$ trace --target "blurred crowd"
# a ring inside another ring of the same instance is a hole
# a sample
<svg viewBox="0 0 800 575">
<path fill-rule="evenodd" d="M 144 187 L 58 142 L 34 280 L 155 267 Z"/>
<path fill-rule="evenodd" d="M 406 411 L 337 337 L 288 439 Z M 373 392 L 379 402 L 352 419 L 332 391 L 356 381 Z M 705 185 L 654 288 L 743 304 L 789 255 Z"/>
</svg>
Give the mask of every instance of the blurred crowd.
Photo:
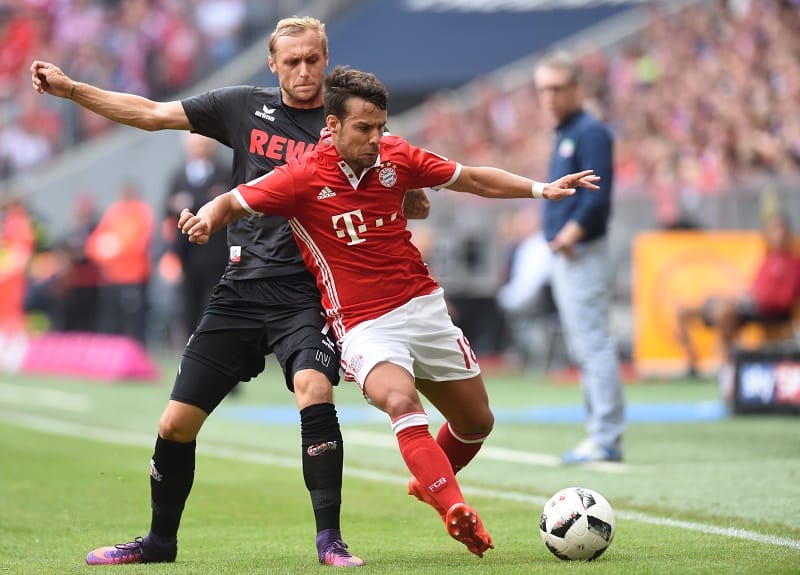
<svg viewBox="0 0 800 575">
<path fill-rule="evenodd" d="M 4 302 L 0 317 L 0 332 L 35 331 L 79 331 L 128 335 L 144 343 L 146 339 L 147 291 L 153 268 L 154 211 L 140 196 L 136 183 L 128 180 L 118 191 L 116 200 L 105 210 L 99 210 L 92 195 L 87 193 L 76 198 L 66 233 L 60 238 L 49 237 L 46 225 L 26 206 L 19 196 L 8 196 L 0 206 L 0 298 Z"/>
<path fill-rule="evenodd" d="M 716 0 L 672 11 L 657 3 L 647 8 L 646 26 L 610 49 L 573 46 L 580 52 L 590 108 L 609 123 L 617 138 L 615 195 L 648 198 L 661 225 L 670 226 L 694 198 L 714 198 L 760 174 L 800 179 L 800 0 Z M 264 23 L 277 15 L 302 11 L 301 0 L 0 0 L 0 179 L 32 168 L 77 142 L 104 134 L 111 124 L 62 99 L 38 97 L 31 88 L 27 69 L 33 58 L 52 59 L 76 77 L 111 89 L 142 94 L 157 99 L 168 98 L 231 59 L 249 42 L 263 36 Z M 0 194 L 0 331 L 24 324 L 32 313 L 51 329 L 123 332 L 143 340 L 160 330 L 159 338 L 182 340 L 197 319 L 189 303 L 185 321 L 174 312 L 183 302 L 178 284 L 183 274 L 191 273 L 191 257 L 164 232 L 182 201 L 206 197 L 192 189 L 223 169 L 207 167 L 186 172 L 204 174 L 203 181 L 193 184 L 193 176 L 166 194 L 164 207 L 143 206 L 133 181 L 119 191 L 118 201 L 136 202 L 136 208 L 118 210 L 116 222 L 89 191 L 75 200 L 72 224 L 65 237 L 47 238 L 47 227 L 11 193 Z M 541 180 L 546 176 L 552 133 L 539 111 L 530 69 L 529 79 L 509 90 L 488 79 L 478 79 L 467 93 L 433 95 L 422 106 L 418 132 L 404 134 L 410 141 L 472 165 L 494 165 Z M 174 301 L 155 311 L 147 305 L 147 291 L 157 282 L 173 286 Z M 424 224 L 414 233 L 435 274 L 447 278 L 446 264 L 426 242 Z M 483 211 L 458 209 L 460 227 L 486 227 Z M 524 240 L 500 219 L 496 240 L 512 249 Z M 478 261 L 481 251 L 466 240 L 462 248 L 466 262 Z M 105 233 L 100 249 L 93 249 L 93 235 Z M 135 277 L 114 275 L 113 266 L 124 273 L 136 271 Z M 438 210 L 436 216 L 455 217 L 456 212 Z M 124 221 L 136 210 L 138 223 Z M 150 316 L 157 319 L 149 327 L 141 323 Z"/>
<path fill-rule="evenodd" d="M 645 27 L 613 50 L 603 51 L 579 46 L 590 107 L 610 124 L 617 138 L 615 193 L 649 196 L 653 200 L 658 221 L 666 226 L 679 217 L 682 205 L 691 204 L 699 197 L 719 195 L 766 171 L 772 176 L 800 177 L 800 115 L 796 112 L 800 96 L 800 3 L 795 0 L 721 0 L 693 5 L 670 13 L 662 4 L 649 5 Z M 469 101 L 439 93 L 425 103 L 420 131 L 409 138 L 427 147 L 474 164 L 495 165 L 542 180 L 546 172 L 551 136 L 539 113 L 532 75 L 529 81 L 508 91 L 489 80 L 478 81 Z"/>
<path fill-rule="evenodd" d="M 71 76 L 108 89 L 139 94 L 155 99 L 165 99 L 188 87 L 238 54 L 250 41 L 263 36 L 263 31 L 279 14 L 292 13 L 306 3 L 301 0 L 285 0 L 266 2 L 259 0 L 0 0 L 0 179 L 31 169 L 76 143 L 105 133 L 113 125 L 104 119 L 58 99 L 38 97 L 30 87 L 28 68 L 34 58 L 56 62 Z"/>
<path fill-rule="evenodd" d="M 212 289 L 223 273 L 228 255 L 225 233 L 216 234 L 207 246 L 192 245 L 177 230 L 178 215 L 185 208 L 196 210 L 211 198 L 229 189 L 231 173 L 227 163 L 219 156 L 220 146 L 215 141 L 196 134 L 185 134 L 184 139 L 184 159 L 176 168 L 164 193 L 162 206 L 155 208 L 143 199 L 139 182 L 134 179 L 124 180 L 108 205 L 101 209 L 98 198 L 88 189 L 75 197 L 71 213 L 65 215 L 65 232 L 57 237 L 51 236 L 49 227 L 26 203 L 20 194 L 0 195 L 0 334 L 49 331 L 68 332 L 91 332 L 129 336 L 146 345 L 176 347 L 184 343 L 198 322 Z"/>
<path fill-rule="evenodd" d="M 113 124 L 62 99 L 40 97 L 31 89 L 28 69 L 33 59 L 56 61 L 70 75 L 108 89 L 138 94 L 160 100 L 169 99 L 237 56 L 250 42 L 264 39 L 264 32 L 280 14 L 300 12 L 306 0 L 281 0 L 267 3 L 260 0 L 0 0 L 0 181 L 33 169 L 75 144 L 103 135 Z M 193 158 L 187 150 L 187 165 L 195 175 L 180 189 L 165 190 L 165 206 L 153 207 L 143 200 L 136 180 L 123 183 L 110 205 L 89 188 L 75 198 L 66 233 L 52 238 L 47 223 L 27 206 L 23 196 L 9 187 L 0 192 L 0 332 L 56 330 L 97 332 L 127 335 L 143 342 L 156 341 L 182 344 L 197 318 L 183 316 L 184 301 L 178 295 L 184 275 L 186 252 L 172 232 L 173 207 L 196 186 L 202 186 L 214 169 L 197 165 L 211 161 L 207 158 Z M 214 262 L 210 273 L 219 277 L 224 259 Z M 214 181 L 228 180 L 225 169 Z M 216 148 L 204 146 L 212 155 Z M 194 264 L 190 273 L 199 274 Z"/>
</svg>

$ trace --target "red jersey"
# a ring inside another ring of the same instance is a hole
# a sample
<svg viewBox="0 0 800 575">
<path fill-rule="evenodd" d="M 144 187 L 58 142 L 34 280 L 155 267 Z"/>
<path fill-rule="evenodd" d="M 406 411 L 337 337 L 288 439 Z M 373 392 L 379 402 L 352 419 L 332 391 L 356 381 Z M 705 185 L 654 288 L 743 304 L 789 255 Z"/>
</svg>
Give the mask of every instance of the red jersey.
<svg viewBox="0 0 800 575">
<path fill-rule="evenodd" d="M 800 257 L 788 251 L 776 251 L 767 253 L 755 277 L 751 288 L 751 292 L 758 312 L 766 316 L 777 315 L 782 315 L 790 312 L 795 302 L 800 295 Z"/>
<path fill-rule="evenodd" d="M 403 305 L 413 298 L 430 293 L 438 287 L 411 238 L 402 209 L 404 195 L 407 189 L 446 187 L 459 176 L 460 164 L 409 144 L 398 136 L 384 135 L 375 164 L 359 176 L 353 172 L 331 144 L 329 138 L 323 137 L 313 152 L 292 160 L 260 178 L 239 186 L 234 192 L 244 208 L 254 213 L 284 216 L 288 219 L 305 262 L 316 277 L 322 296 L 322 304 L 338 337 L 361 322 L 374 319 Z"/>
<path fill-rule="evenodd" d="M 98 265 L 105 283 L 112 284 L 138 284 L 147 282 L 151 273 L 151 259 L 150 246 L 155 217 L 148 203 L 138 199 L 118 201 L 109 206 L 95 229 L 87 240 L 86 251 L 88 258 Z"/>
</svg>

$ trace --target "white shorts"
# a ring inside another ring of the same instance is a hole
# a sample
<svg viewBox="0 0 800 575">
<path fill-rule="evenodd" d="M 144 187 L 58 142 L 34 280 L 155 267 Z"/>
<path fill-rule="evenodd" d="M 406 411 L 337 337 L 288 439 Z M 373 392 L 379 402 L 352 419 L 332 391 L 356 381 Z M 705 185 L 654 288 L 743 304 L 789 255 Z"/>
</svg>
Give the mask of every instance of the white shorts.
<svg viewBox="0 0 800 575">
<path fill-rule="evenodd" d="M 449 315 L 443 295 L 443 291 L 440 287 L 431 294 L 414 298 L 404 305 L 373 320 L 363 322 L 345 334 L 341 341 L 342 363 L 346 379 L 357 382 L 362 389 L 367 375 L 379 362 L 389 362 L 402 367 L 415 377 L 435 381 L 449 381 L 472 378 L 480 374 L 480 369 L 475 355 L 461 329 L 454 325 Z"/>
</svg>

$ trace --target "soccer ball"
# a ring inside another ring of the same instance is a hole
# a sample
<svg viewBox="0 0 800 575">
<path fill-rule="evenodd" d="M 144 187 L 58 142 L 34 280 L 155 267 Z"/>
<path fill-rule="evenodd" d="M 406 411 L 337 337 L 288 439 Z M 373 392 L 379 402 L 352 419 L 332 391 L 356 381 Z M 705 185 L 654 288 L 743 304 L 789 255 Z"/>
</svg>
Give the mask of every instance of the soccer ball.
<svg viewBox="0 0 800 575">
<path fill-rule="evenodd" d="M 546 546 L 554 555 L 563 560 L 593 560 L 602 555 L 611 543 L 615 533 L 615 521 L 612 507 L 604 497 L 595 491 L 581 487 L 570 487 L 558 491 L 545 504 L 541 515 L 539 527 L 542 540 Z"/>
</svg>

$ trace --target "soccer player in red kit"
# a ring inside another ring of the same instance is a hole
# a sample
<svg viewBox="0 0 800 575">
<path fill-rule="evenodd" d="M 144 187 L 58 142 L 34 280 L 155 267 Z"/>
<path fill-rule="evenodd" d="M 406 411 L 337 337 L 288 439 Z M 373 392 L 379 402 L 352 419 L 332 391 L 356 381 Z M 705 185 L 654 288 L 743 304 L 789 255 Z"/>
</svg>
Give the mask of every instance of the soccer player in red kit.
<svg viewBox="0 0 800 575">
<path fill-rule="evenodd" d="M 409 188 L 445 188 L 495 198 L 539 197 L 557 200 L 575 193 L 574 186 L 597 188 L 591 170 L 569 175 L 547 185 L 495 168 L 465 166 L 409 144 L 400 137 L 384 134 L 388 100 L 387 90 L 374 75 L 339 66 L 325 78 L 324 91 L 327 130 L 314 151 L 212 200 L 194 214 L 185 209 L 178 224 L 193 243 L 206 243 L 210 234 L 237 218 L 252 214 L 282 215 L 288 219 L 307 266 L 314 274 L 323 297 L 322 302 L 341 350 L 342 364 L 346 377 L 358 383 L 368 401 L 389 415 L 404 460 L 412 474 L 408 492 L 437 509 L 451 535 L 479 557 L 494 545 L 477 512 L 466 503 L 454 475 L 474 458 L 494 424 L 478 362 L 461 330 L 453 324 L 446 307 L 442 289 L 432 277 L 413 243 L 401 209 L 404 191 Z M 428 398 L 447 420 L 433 440 L 419 393 Z"/>
</svg>

